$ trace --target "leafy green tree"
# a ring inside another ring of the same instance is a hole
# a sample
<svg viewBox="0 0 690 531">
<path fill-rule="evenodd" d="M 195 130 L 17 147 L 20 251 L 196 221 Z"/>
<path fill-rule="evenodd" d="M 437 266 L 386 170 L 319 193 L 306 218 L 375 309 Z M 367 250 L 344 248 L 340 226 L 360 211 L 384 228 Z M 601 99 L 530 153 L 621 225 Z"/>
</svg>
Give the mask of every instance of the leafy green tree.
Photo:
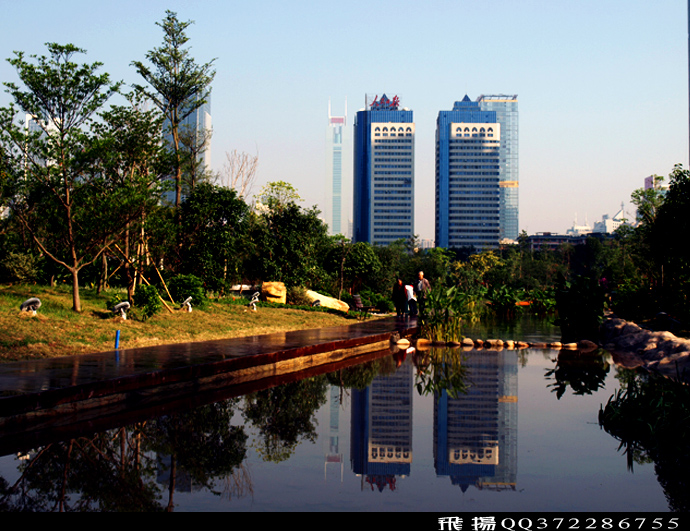
<svg viewBox="0 0 690 531">
<path fill-rule="evenodd" d="M 288 286 L 301 286 L 315 288 L 322 286 L 329 280 L 322 263 L 330 244 L 325 223 L 319 218 L 320 212 L 316 207 L 304 209 L 296 204 L 295 199 L 299 197 L 293 187 L 279 181 L 275 190 L 261 196 L 262 203 L 265 207 L 252 217 L 249 241 L 254 243 L 253 253 L 246 262 L 245 269 L 248 278 L 255 280 L 284 282 Z"/>
<path fill-rule="evenodd" d="M 73 289 L 73 309 L 80 312 L 79 273 L 84 266 L 95 261 L 114 240 L 123 227 L 136 213 L 132 203 L 137 199 L 126 187 L 120 186 L 101 171 L 97 162 L 98 157 L 93 135 L 89 131 L 94 115 L 120 86 L 111 82 L 108 74 L 97 74 L 102 63 L 78 64 L 72 61 L 73 54 L 85 52 L 71 44 L 63 45 L 48 43 L 48 56 L 31 56 L 29 61 L 22 52 L 15 52 L 15 57 L 8 60 L 15 68 L 24 87 L 11 83 L 4 83 L 15 103 L 0 111 L 0 143 L 5 160 L 21 165 L 22 179 L 11 204 L 13 213 L 27 230 L 42 253 L 70 272 Z M 14 121 L 19 109 L 31 119 L 38 129 L 27 128 L 24 120 Z"/>
<path fill-rule="evenodd" d="M 651 249 L 656 261 L 663 293 L 670 310 L 682 312 L 686 317 L 690 317 L 690 300 L 688 295 L 690 284 L 690 251 L 682 235 L 688 234 L 690 230 L 690 220 L 687 215 L 690 204 L 690 171 L 683 169 L 681 165 L 676 165 L 670 176 L 669 189 L 659 209 L 650 234 Z"/>
<path fill-rule="evenodd" d="M 339 279 L 338 293 L 342 294 L 342 289 L 346 289 L 350 293 L 360 292 L 361 287 L 367 284 L 367 280 L 378 275 L 381 268 L 381 264 L 378 257 L 370 243 L 362 242 L 353 243 L 342 240 L 340 244 L 334 245 L 328 251 L 325 261 L 325 267 L 332 276 Z"/>
<path fill-rule="evenodd" d="M 657 214 L 664 200 L 665 192 L 662 188 L 662 184 L 664 180 L 663 176 L 653 175 L 652 177 L 654 186 L 647 189 L 636 189 L 631 195 L 631 201 L 636 206 L 638 219 L 641 225 L 648 226 L 652 225 L 656 219 Z"/>
<path fill-rule="evenodd" d="M 146 238 L 144 228 L 146 217 L 156 206 L 164 189 L 164 179 L 169 174 L 170 162 L 168 153 L 161 145 L 162 117 L 156 110 L 145 110 L 136 95 L 129 94 L 130 104 L 125 106 L 114 106 L 101 114 L 101 121 L 95 124 L 97 153 L 100 171 L 119 187 L 123 187 L 139 197 L 138 216 L 126 224 L 123 236 L 118 247 L 122 254 L 115 253 L 115 249 L 109 249 L 119 260 L 126 277 L 129 299 L 133 298 L 135 281 L 134 266 L 141 266 L 145 261 Z M 104 270 L 101 276 L 101 284 L 105 285 L 107 278 L 107 261 L 105 253 L 103 257 Z"/>
<path fill-rule="evenodd" d="M 182 259 L 180 270 L 185 273 L 194 275 L 202 279 L 207 289 L 222 292 L 228 283 L 242 281 L 242 269 L 244 258 L 252 246 L 247 237 L 249 226 L 249 208 L 243 200 L 238 197 L 236 191 L 205 183 L 196 186 L 182 204 L 182 247 L 180 251 Z"/>
<path fill-rule="evenodd" d="M 150 67 L 139 61 L 132 62 L 138 72 L 150 86 L 134 85 L 135 89 L 148 98 L 159 108 L 167 120 L 172 140 L 172 150 L 174 158 L 175 194 L 175 205 L 180 206 L 182 198 L 182 152 L 180 126 L 183 120 L 207 102 L 211 91 L 210 86 L 215 76 L 213 65 L 214 59 L 204 64 L 197 64 L 189 54 L 189 49 L 184 47 L 188 40 L 185 31 L 192 21 L 180 22 L 176 13 L 168 10 L 162 22 L 156 23 L 164 32 L 163 45 L 148 52 L 145 57 L 151 63 Z"/>
<path fill-rule="evenodd" d="M 279 210 L 292 204 L 297 204 L 303 201 L 294 186 L 289 183 L 282 181 L 274 181 L 266 184 L 261 190 L 257 197 L 258 202 L 269 210 Z"/>
</svg>

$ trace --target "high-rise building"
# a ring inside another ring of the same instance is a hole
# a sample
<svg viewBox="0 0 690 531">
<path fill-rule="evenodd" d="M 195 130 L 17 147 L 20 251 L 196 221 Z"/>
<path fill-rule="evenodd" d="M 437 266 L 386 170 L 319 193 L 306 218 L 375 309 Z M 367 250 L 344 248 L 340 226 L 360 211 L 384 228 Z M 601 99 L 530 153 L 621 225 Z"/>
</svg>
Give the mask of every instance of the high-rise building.
<svg viewBox="0 0 690 531">
<path fill-rule="evenodd" d="M 462 101 L 455 102 L 452 111 L 440 111 L 437 118 L 436 141 L 436 204 L 435 239 L 437 247 L 452 248 L 473 247 L 478 251 L 497 248 L 500 238 L 500 214 L 499 191 L 502 128 L 494 111 L 481 110 L 479 102 L 473 102 L 466 96 Z"/>
<path fill-rule="evenodd" d="M 517 240 L 519 233 L 519 156 L 518 99 L 517 95 L 500 95 L 482 95 L 477 99 L 481 110 L 490 111 L 495 111 L 497 120 L 501 125 L 501 156 L 499 162 L 499 174 L 500 233 L 500 239 Z"/>
<path fill-rule="evenodd" d="M 344 208 L 343 196 L 344 184 L 343 176 L 344 148 L 344 140 L 346 121 L 347 107 L 343 116 L 332 116 L 331 107 L 329 100 L 328 125 L 326 135 L 326 200 L 325 211 L 327 224 L 331 235 L 341 234 L 347 236 L 347 227 L 343 218 Z"/>
<path fill-rule="evenodd" d="M 185 141 L 196 153 L 197 159 L 199 163 L 199 169 L 204 170 L 211 167 L 211 147 L 210 136 L 212 129 L 210 94 L 206 102 L 192 112 L 181 121 L 178 128 L 179 134 L 186 137 Z M 170 129 L 170 121 L 166 118 L 163 123 L 163 139 L 169 146 L 173 146 L 173 138 Z M 175 197 L 175 191 L 165 193 L 167 199 L 172 203 Z M 180 150 L 186 150 L 181 141 Z"/>
<path fill-rule="evenodd" d="M 414 150 L 415 128 L 412 110 L 399 108 L 399 97 L 389 99 L 385 94 L 380 97 L 366 97 L 366 107 L 356 113 L 354 128 L 354 148 L 353 241 L 385 245 L 400 239 L 408 239 L 414 237 Z"/>
</svg>

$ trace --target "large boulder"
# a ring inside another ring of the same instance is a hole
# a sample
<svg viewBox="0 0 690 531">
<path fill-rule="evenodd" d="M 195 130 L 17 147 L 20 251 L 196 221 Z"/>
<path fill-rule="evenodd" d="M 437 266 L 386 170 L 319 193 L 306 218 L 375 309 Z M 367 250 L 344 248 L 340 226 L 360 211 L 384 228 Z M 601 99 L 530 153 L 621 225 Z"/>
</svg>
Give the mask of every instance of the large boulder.
<svg viewBox="0 0 690 531">
<path fill-rule="evenodd" d="M 283 282 L 263 282 L 261 289 L 261 297 L 268 302 L 279 303 L 285 304 L 286 300 L 287 290 Z"/>
<path fill-rule="evenodd" d="M 319 300 L 319 305 L 325 307 L 345 312 L 346 314 L 349 310 L 349 305 L 346 303 L 337 299 L 323 295 L 311 290 L 307 290 L 306 295 L 312 304 Z"/>
</svg>

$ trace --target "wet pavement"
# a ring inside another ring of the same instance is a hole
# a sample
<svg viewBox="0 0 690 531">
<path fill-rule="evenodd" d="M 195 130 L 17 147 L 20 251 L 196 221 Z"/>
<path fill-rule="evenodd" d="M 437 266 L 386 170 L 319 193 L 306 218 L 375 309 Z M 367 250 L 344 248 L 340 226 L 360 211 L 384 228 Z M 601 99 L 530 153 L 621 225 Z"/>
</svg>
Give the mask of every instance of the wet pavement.
<svg viewBox="0 0 690 531">
<path fill-rule="evenodd" d="M 352 351 L 390 340 L 393 333 L 407 338 L 417 332 L 417 323 L 415 318 L 400 319 L 389 317 L 362 321 L 352 325 L 210 341 L 165 345 L 132 349 L 122 349 L 93 354 L 6 363 L 0 364 L 0 426 L 8 417 L 31 414 L 37 411 L 57 411 L 58 407 L 75 409 L 74 404 L 91 400 L 114 400 L 113 396 L 177 384 L 186 384 L 223 378 L 223 375 L 270 369 L 275 366 L 289 364 L 297 366 L 312 363 L 316 356 L 320 356 L 318 363 L 327 363 L 330 352 L 346 349 Z"/>
</svg>

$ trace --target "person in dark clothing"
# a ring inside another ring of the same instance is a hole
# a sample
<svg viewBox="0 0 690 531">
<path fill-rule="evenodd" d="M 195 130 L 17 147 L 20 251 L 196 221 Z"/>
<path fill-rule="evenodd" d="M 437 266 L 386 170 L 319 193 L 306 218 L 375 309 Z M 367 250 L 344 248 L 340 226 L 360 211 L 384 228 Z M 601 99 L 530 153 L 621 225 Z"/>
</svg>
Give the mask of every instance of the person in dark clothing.
<svg viewBox="0 0 690 531">
<path fill-rule="evenodd" d="M 402 316 L 406 313 L 407 299 L 405 288 L 401 279 L 397 279 L 393 287 L 392 296 L 393 301 L 396 309 L 397 316 Z"/>
</svg>

